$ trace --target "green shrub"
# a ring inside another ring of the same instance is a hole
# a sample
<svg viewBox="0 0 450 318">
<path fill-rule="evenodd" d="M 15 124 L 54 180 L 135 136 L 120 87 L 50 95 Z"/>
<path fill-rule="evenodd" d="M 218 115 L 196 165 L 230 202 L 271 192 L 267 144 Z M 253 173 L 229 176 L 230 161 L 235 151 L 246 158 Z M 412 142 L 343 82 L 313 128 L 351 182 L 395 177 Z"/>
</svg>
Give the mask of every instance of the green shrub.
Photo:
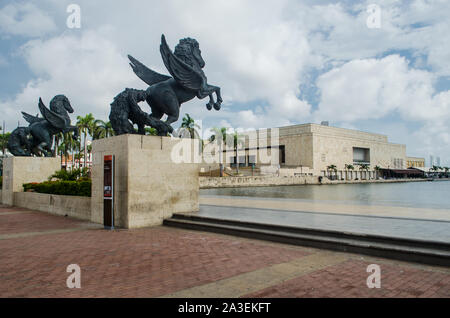
<svg viewBox="0 0 450 318">
<path fill-rule="evenodd" d="M 54 179 L 64 181 L 75 181 L 82 178 L 89 178 L 89 171 L 86 167 L 81 169 L 77 169 L 69 170 L 63 169 L 56 171 L 47 180 L 51 181 Z"/>
<path fill-rule="evenodd" d="M 59 195 L 84 196 L 90 197 L 91 195 L 92 182 L 88 179 L 82 179 L 84 180 L 72 181 L 48 181 L 40 183 L 31 183 L 23 184 L 24 191 L 29 191 L 31 190 L 35 192 Z"/>
<path fill-rule="evenodd" d="M 2 189 L 2 176 L 0 176 L 0 189 Z"/>
</svg>

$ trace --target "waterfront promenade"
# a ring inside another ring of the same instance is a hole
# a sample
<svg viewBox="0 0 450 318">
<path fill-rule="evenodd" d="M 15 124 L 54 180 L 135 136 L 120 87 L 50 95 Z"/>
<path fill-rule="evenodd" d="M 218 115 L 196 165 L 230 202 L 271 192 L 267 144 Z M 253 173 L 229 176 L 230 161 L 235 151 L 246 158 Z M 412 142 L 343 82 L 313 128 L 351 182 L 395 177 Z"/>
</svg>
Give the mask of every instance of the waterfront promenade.
<svg viewBox="0 0 450 318">
<path fill-rule="evenodd" d="M 428 266 L 344 253 L 267 242 L 209 233 L 176 229 L 161 226 L 134 230 L 107 231 L 91 223 L 24 209 L 0 206 L 0 297 L 450 297 L 450 268 Z M 66 269 L 69 264 L 78 264 L 81 269 L 81 289 L 69 289 L 66 285 L 67 274 Z M 366 282 L 368 275 L 366 269 L 369 264 L 378 264 L 381 269 L 381 288 L 368 289 Z"/>
</svg>

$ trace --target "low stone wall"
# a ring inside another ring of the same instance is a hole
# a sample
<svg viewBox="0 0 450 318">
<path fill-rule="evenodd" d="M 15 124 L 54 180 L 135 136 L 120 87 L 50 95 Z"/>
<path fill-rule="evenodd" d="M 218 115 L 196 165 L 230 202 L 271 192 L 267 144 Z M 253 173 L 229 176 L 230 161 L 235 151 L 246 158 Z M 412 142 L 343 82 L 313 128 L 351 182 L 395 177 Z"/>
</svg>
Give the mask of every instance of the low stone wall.
<svg viewBox="0 0 450 318">
<path fill-rule="evenodd" d="M 57 215 L 67 216 L 83 220 L 91 220 L 91 197 L 56 195 L 31 192 L 14 192 L 14 205 L 16 206 L 44 212 Z"/>
<path fill-rule="evenodd" d="M 347 184 L 370 183 L 386 183 L 409 182 L 419 182 L 428 181 L 428 179 L 390 179 L 386 180 L 382 179 L 374 180 L 375 179 L 365 180 L 331 180 L 321 176 L 321 183 L 318 176 L 279 176 L 254 176 L 252 177 L 199 177 L 200 189 L 215 188 L 242 187 L 271 186 L 285 185 L 324 184 Z"/>
<path fill-rule="evenodd" d="M 311 184 L 319 184 L 318 177 L 310 176 L 291 176 L 287 177 L 269 176 L 247 176 L 243 177 L 200 177 L 199 180 L 200 184 L 200 188 L 216 188 L 237 187 L 260 186 L 292 185 Z"/>
</svg>

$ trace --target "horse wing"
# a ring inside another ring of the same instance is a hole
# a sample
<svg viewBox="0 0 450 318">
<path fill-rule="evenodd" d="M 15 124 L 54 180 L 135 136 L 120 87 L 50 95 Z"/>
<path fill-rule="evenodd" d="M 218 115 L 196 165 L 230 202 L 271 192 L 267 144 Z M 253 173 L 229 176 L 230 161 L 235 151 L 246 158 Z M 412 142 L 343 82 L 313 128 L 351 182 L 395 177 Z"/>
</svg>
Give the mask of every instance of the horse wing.
<svg viewBox="0 0 450 318">
<path fill-rule="evenodd" d="M 44 121 L 46 119 L 42 118 L 38 117 L 39 116 L 34 116 L 22 111 L 23 118 L 30 124 L 32 124 L 36 122 Z"/>
<path fill-rule="evenodd" d="M 46 107 L 43 103 L 41 97 L 39 100 L 39 108 L 42 115 L 51 125 L 58 129 L 64 129 L 66 126 L 66 120 L 60 115 L 52 111 Z"/>
<path fill-rule="evenodd" d="M 157 83 L 170 79 L 172 77 L 165 75 L 163 75 L 152 70 L 147 67 L 136 59 L 134 58 L 130 55 L 128 55 L 128 57 L 130 61 L 130 65 L 137 76 L 147 84 L 150 86 Z"/>
<path fill-rule="evenodd" d="M 185 88 L 196 91 L 202 87 L 204 81 L 201 75 L 196 71 L 189 65 L 182 61 L 172 53 L 165 39 L 165 35 L 162 35 L 161 40 L 160 50 L 164 64 L 169 72 L 179 84 Z"/>
</svg>

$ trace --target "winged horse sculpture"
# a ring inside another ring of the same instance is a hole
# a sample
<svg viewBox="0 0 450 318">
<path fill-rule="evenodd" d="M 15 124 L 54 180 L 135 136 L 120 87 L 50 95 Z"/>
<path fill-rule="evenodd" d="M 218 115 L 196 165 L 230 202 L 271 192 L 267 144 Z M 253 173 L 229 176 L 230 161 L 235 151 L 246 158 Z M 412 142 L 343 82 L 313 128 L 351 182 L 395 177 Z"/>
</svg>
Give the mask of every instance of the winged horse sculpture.
<svg viewBox="0 0 450 318">
<path fill-rule="evenodd" d="M 174 52 L 171 51 L 167 43 L 164 34 L 161 39 L 160 51 L 164 64 L 171 76 L 160 74 L 150 69 L 133 57 L 129 55 L 130 64 L 135 74 L 149 86 L 145 93 L 145 99 L 152 111 L 150 117 L 155 120 L 160 120 L 165 113 L 167 117 L 165 124 L 169 125 L 175 122 L 179 119 L 180 108 L 181 104 L 191 100 L 196 97 L 202 99 L 209 96 L 209 101 L 206 105 L 208 110 L 214 109 L 220 111 L 222 100 L 220 87 L 207 84 L 207 78 L 202 69 L 205 65 L 198 43 L 195 39 L 189 38 L 182 39 L 176 47 Z M 115 131 L 120 131 L 120 127 L 113 127 Z M 216 95 L 216 102 L 213 96 L 214 92 Z M 116 121 L 116 126 L 122 124 Z"/>
<path fill-rule="evenodd" d="M 39 100 L 39 109 L 43 117 L 34 116 L 22 111 L 24 119 L 30 124 L 26 130 L 32 137 L 27 139 L 31 142 L 26 148 L 23 144 L 18 146 L 16 144 L 16 150 L 13 146 L 10 152 L 16 155 L 29 155 L 33 154 L 39 156 L 52 156 L 52 150 L 53 138 L 54 134 L 72 132 L 76 139 L 78 135 L 78 130 L 76 126 L 71 126 L 71 121 L 68 113 L 73 113 L 73 109 L 67 97 L 63 95 L 56 95 L 50 102 L 50 110 L 45 106 L 41 98 Z M 23 133 L 23 127 L 19 127 L 16 134 Z M 24 148 L 24 152 L 20 152 L 20 148 Z M 11 134 L 15 134 L 14 130 Z"/>
</svg>

